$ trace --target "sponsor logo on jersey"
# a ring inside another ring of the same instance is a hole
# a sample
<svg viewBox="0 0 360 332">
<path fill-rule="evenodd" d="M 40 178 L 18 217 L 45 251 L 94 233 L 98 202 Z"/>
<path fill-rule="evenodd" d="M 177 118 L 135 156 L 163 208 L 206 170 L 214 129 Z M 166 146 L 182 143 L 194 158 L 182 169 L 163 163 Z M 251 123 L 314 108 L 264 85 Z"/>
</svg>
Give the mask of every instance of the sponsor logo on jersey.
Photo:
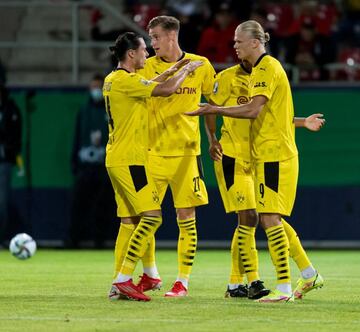
<svg viewBox="0 0 360 332">
<path fill-rule="evenodd" d="M 245 96 L 239 96 L 237 99 L 237 103 L 238 105 L 243 104 L 247 104 L 249 102 L 249 98 Z"/>
<path fill-rule="evenodd" d="M 196 94 L 197 92 L 197 88 L 191 87 L 181 87 L 177 89 L 175 93 L 178 94 Z"/>
<path fill-rule="evenodd" d="M 254 88 L 261 87 L 267 87 L 267 86 L 265 82 L 256 82 L 254 86 Z"/>
</svg>

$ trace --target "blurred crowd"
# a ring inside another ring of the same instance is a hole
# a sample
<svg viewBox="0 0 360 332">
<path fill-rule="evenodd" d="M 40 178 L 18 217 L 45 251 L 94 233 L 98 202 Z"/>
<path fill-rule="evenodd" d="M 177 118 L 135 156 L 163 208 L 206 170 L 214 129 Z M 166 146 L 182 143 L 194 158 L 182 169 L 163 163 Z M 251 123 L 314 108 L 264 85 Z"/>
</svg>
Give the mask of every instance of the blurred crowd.
<svg viewBox="0 0 360 332">
<path fill-rule="evenodd" d="M 233 41 L 234 31 L 237 25 L 244 20 L 253 19 L 261 23 L 270 34 L 269 52 L 283 63 L 291 76 L 293 68 L 297 68 L 297 74 L 300 80 L 360 80 L 360 0 L 330 0 L 326 1 L 302 0 L 297 1 L 291 0 L 274 1 L 230 0 L 221 1 L 209 0 L 124 0 L 125 14 L 145 30 L 151 17 L 159 15 L 174 15 L 181 21 L 180 44 L 185 51 L 206 56 L 219 70 L 237 61 L 233 48 Z M 121 31 L 129 30 L 124 27 L 118 27 L 108 30 L 102 28 L 104 16 L 99 9 L 94 9 L 91 16 L 92 30 L 92 38 L 99 41 L 114 40 Z"/>
</svg>

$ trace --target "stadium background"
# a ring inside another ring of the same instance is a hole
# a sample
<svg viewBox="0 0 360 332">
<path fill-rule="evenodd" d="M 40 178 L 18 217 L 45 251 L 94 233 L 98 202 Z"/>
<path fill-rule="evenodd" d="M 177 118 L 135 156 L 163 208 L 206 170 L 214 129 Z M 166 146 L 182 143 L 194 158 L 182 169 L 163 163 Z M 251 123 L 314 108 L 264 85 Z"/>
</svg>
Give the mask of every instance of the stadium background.
<svg viewBox="0 0 360 332">
<path fill-rule="evenodd" d="M 340 82 L 295 82 L 293 88 L 296 116 L 305 116 L 315 112 L 323 113 L 327 121 L 326 126 L 318 133 L 311 133 L 303 129 L 298 129 L 296 133 L 298 147 L 300 155 L 300 173 L 297 199 L 291 220 L 306 245 L 317 247 L 360 247 L 360 207 L 358 203 L 360 195 L 360 97 L 359 82 L 345 80 Z M 13 177 L 13 201 L 11 233 L 24 230 L 32 234 L 41 246 L 61 246 L 70 218 L 71 189 L 73 180 L 70 169 L 70 156 L 76 112 L 86 99 L 86 73 L 82 76 L 82 58 L 81 53 L 78 59 L 78 73 L 68 64 L 68 77 L 62 81 L 55 70 L 53 74 L 54 79 L 59 78 L 58 83 L 37 79 L 21 82 L 21 68 L 17 70 L 8 58 L 2 62 L 9 65 L 8 74 L 11 93 L 22 111 L 24 132 L 23 139 L 23 155 L 25 160 L 26 174 L 24 178 Z M 210 205 L 198 209 L 198 231 L 200 244 L 204 246 L 227 246 L 232 235 L 235 222 L 235 215 L 225 215 L 215 180 L 211 161 L 207 153 L 207 139 L 202 132 L 202 147 L 205 177 L 209 193 Z M 175 244 L 178 232 L 170 197 L 168 195 L 164 203 L 165 219 L 157 237 L 163 246 Z M 15 54 L 23 53 L 33 61 L 33 67 L 40 66 L 31 48 L 15 38 L 14 41 L 1 40 L 2 51 L 16 50 Z M 79 8 L 81 2 L 55 1 L 46 2 L 48 6 L 59 5 L 71 8 Z M 59 53 L 63 40 L 46 47 Z M 43 63 L 50 77 L 52 67 L 57 68 L 56 60 L 52 64 Z M 96 49 L 105 48 L 105 44 L 101 42 L 88 46 Z M 114 228 L 109 228 L 109 241 L 115 238 Z M 39 44 L 34 39 L 33 44 L 40 55 Z M 264 239 L 264 233 L 259 229 L 257 238 Z M 96 70 L 106 72 L 102 63 Z M 37 8 L 34 4 L 29 10 L 33 11 Z M 85 13 L 81 12 L 79 17 L 84 19 Z M 224 226 L 220 229 L 215 226 L 220 223 Z M 71 52 L 69 48 L 68 53 L 71 60 Z M 28 71 L 26 78 L 31 77 Z M 76 44 L 81 47 L 81 42 Z"/>
</svg>

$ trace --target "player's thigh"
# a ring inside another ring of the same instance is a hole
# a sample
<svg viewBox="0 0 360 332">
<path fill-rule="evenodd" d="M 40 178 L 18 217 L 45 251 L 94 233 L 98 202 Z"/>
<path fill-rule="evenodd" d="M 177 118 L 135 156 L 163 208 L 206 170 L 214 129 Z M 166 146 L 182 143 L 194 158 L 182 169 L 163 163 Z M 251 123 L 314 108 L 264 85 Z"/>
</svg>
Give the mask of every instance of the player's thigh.
<svg viewBox="0 0 360 332">
<path fill-rule="evenodd" d="M 169 160 L 170 171 L 173 173 L 170 182 L 170 186 L 174 202 L 174 206 L 177 208 L 186 208 L 204 205 L 208 203 L 208 196 L 204 180 L 203 169 L 200 156 L 184 156 L 180 157 L 170 157 Z"/>
<path fill-rule="evenodd" d="M 131 165 L 127 166 L 111 167 L 107 169 L 116 195 L 116 199 L 118 206 L 118 215 L 121 217 L 125 217 L 138 215 L 145 211 L 160 210 L 160 203 L 158 193 L 154 182 L 146 165 Z"/>
<path fill-rule="evenodd" d="M 298 175 L 298 160 L 297 156 L 287 160 L 279 162 L 261 162 L 256 164 L 255 187 L 257 209 L 258 213 L 275 213 L 287 216 L 290 215 L 295 201 Z"/>
<path fill-rule="evenodd" d="M 217 179 L 218 185 L 225 209 L 226 213 L 254 209 L 256 208 L 254 186 L 254 174 L 253 169 L 250 163 L 238 158 L 237 159 L 224 155 L 221 161 L 214 162 L 215 174 Z"/>
<path fill-rule="evenodd" d="M 163 200 L 167 190 L 169 183 L 169 176 L 171 176 L 171 174 L 169 174 L 169 169 L 170 165 L 168 165 L 166 157 L 150 155 L 148 158 L 148 165 L 149 171 L 153 179 L 157 189 L 159 197 L 160 202 L 161 204 Z"/>
<path fill-rule="evenodd" d="M 117 206 L 117 216 L 121 218 L 128 217 L 133 217 L 137 215 L 137 214 L 135 210 L 123 191 L 115 191 L 115 199 Z"/>
</svg>

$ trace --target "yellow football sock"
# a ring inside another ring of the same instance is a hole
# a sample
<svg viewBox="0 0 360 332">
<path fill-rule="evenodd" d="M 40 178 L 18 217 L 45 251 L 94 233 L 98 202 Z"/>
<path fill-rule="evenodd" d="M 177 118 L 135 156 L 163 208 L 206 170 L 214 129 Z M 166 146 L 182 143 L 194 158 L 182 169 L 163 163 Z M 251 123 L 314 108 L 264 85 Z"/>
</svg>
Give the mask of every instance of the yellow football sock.
<svg viewBox="0 0 360 332">
<path fill-rule="evenodd" d="M 255 239 L 255 230 L 257 228 L 243 225 L 239 225 L 238 230 L 238 236 L 240 256 L 247 278 L 249 284 L 256 280 L 259 280 L 258 267 L 258 256 L 256 248 Z"/>
<path fill-rule="evenodd" d="M 196 222 L 195 218 L 189 218 L 191 219 L 179 220 L 178 218 L 177 222 L 179 227 L 178 252 L 178 278 L 185 279 L 189 279 L 191 272 L 194 259 L 196 251 L 197 243 L 197 239 Z"/>
<path fill-rule="evenodd" d="M 125 257 L 121 268 L 120 273 L 124 275 L 132 275 L 138 261 L 144 254 L 144 253 L 148 247 L 149 240 L 155 233 L 158 228 L 162 222 L 162 217 L 148 216 L 143 216 L 140 221 L 138 225 L 130 238 L 129 243 Z"/>
<path fill-rule="evenodd" d="M 273 226 L 265 230 L 267 235 L 268 241 L 268 245 L 273 264 L 276 270 L 278 284 L 286 283 L 290 283 L 290 278 L 289 255 L 289 242 L 284 229 L 282 223 L 281 225 Z"/>
<path fill-rule="evenodd" d="M 238 239 L 238 227 L 237 227 L 234 232 L 231 244 L 231 269 L 229 281 L 230 284 L 243 284 L 244 282 L 245 273 L 241 258 L 240 257 Z"/>
<path fill-rule="evenodd" d="M 146 251 L 141 259 L 143 266 L 143 268 L 151 268 L 155 266 L 155 236 L 152 236 L 149 240 L 148 246 Z"/>
<path fill-rule="evenodd" d="M 113 279 L 115 279 L 120 271 L 121 267 L 123 263 L 129 242 L 131 236 L 136 227 L 136 225 L 132 224 L 125 224 L 121 223 L 119 229 L 118 235 L 116 241 L 115 248 L 114 252 L 115 262 L 114 274 Z"/>
<path fill-rule="evenodd" d="M 281 220 L 285 230 L 287 236 L 289 241 L 290 251 L 289 250 L 290 257 L 294 260 L 298 267 L 300 271 L 301 271 L 310 266 L 312 266 L 310 261 L 305 251 L 302 246 L 299 238 L 296 232 L 292 227 L 290 224 L 289 224 L 282 218 Z"/>
</svg>

